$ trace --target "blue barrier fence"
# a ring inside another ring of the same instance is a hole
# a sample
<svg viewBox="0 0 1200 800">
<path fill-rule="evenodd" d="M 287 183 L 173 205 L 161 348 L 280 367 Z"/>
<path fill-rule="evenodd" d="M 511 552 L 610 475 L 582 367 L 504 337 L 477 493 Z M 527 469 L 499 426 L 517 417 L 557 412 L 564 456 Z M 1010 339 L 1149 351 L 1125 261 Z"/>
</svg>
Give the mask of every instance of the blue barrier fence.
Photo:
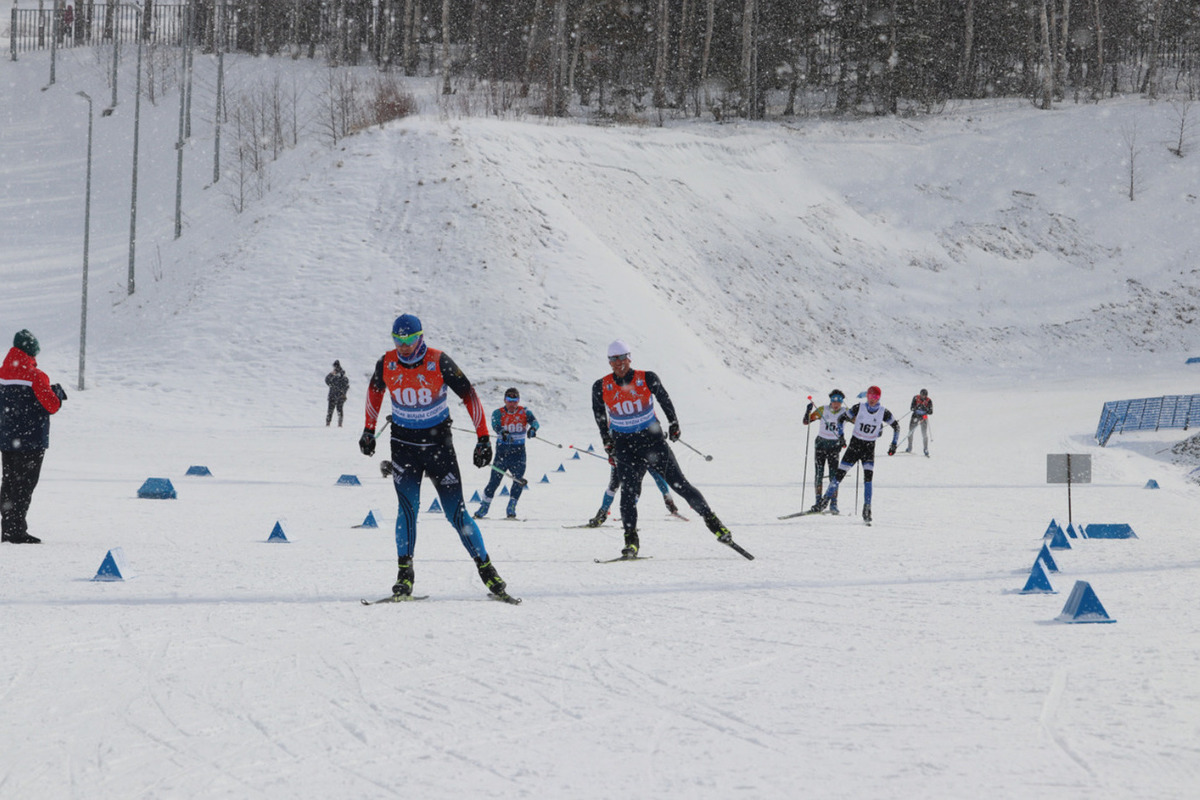
<svg viewBox="0 0 1200 800">
<path fill-rule="evenodd" d="M 1103 447 L 1113 433 L 1142 430 L 1157 430 L 1161 428 L 1176 428 L 1186 430 L 1196 423 L 1200 423 L 1200 395 L 1172 395 L 1158 397 L 1112 401 L 1104 404 L 1096 434 L 1099 445 Z"/>
</svg>

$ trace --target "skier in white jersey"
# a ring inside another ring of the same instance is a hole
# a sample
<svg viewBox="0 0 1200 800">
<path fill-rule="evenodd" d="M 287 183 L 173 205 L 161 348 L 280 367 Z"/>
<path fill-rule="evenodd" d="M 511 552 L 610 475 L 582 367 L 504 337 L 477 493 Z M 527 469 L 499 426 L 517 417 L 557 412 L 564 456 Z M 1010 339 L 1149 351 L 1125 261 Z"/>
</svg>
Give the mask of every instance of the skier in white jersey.
<svg viewBox="0 0 1200 800">
<path fill-rule="evenodd" d="M 853 422 L 853 429 L 850 442 L 826 491 L 811 509 L 809 513 L 818 513 L 824 510 L 836 494 L 839 484 L 852 466 L 857 462 L 861 462 L 864 476 L 864 492 L 863 519 L 869 524 L 872 519 L 871 511 L 875 444 L 882 434 L 885 424 L 893 428 L 893 438 L 887 452 L 890 457 L 896 452 L 900 430 L 899 424 L 890 411 L 881 405 L 881 389 L 877 386 L 870 386 L 866 393 L 866 403 L 854 405 L 843 412 L 838 418 L 838 423 Z"/>
</svg>

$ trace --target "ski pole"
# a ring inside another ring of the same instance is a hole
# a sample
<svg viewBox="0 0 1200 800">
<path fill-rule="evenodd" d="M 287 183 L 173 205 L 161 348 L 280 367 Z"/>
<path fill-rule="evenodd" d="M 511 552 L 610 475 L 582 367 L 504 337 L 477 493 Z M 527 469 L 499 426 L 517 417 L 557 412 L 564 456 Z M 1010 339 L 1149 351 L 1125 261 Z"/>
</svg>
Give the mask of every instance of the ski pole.
<svg viewBox="0 0 1200 800">
<path fill-rule="evenodd" d="M 523 488 L 527 488 L 528 484 L 528 480 L 514 476 L 506 470 L 498 467 L 493 464 L 489 465 L 490 469 L 499 473 L 504 476 L 508 477 L 513 483 L 522 487 Z"/>
<path fill-rule="evenodd" d="M 699 455 L 703 457 L 705 461 L 713 461 L 713 456 L 704 453 L 700 451 L 691 445 L 681 439 L 677 439 L 678 442 Z"/>
<path fill-rule="evenodd" d="M 861 461 L 856 464 L 856 476 L 855 490 L 854 513 L 856 516 L 858 513 L 859 482 L 859 473 L 861 466 Z"/>
<path fill-rule="evenodd" d="M 810 412 L 806 412 L 805 417 L 806 437 L 806 441 L 804 453 L 804 465 L 802 471 L 802 491 L 800 508 L 804 508 L 807 479 L 807 462 L 810 438 L 811 434 L 811 422 L 808 417 Z M 811 395 L 806 398 L 811 406 L 813 399 Z"/>
<path fill-rule="evenodd" d="M 572 444 L 567 446 L 567 448 L 575 450 L 577 452 L 581 452 L 587 455 L 602 459 L 607 461 L 607 456 L 603 456 L 596 453 L 594 451 L 581 449 Z"/>
<path fill-rule="evenodd" d="M 532 437 L 536 441 L 545 442 L 548 445 L 561 449 L 563 448 L 563 445 L 544 439 L 540 435 Z"/>
<path fill-rule="evenodd" d="M 374 437 L 377 440 L 382 437 L 382 436 L 387 429 L 391 422 L 390 415 L 385 420 L 383 425 L 375 432 Z"/>
</svg>

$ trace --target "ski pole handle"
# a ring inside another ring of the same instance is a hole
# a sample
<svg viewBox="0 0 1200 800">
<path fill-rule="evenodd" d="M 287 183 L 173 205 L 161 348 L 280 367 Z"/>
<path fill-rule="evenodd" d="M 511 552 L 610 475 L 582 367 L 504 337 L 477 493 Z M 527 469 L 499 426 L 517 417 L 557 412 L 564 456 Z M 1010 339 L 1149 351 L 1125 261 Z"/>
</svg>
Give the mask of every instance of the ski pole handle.
<svg viewBox="0 0 1200 800">
<path fill-rule="evenodd" d="M 677 441 L 682 444 L 689 449 L 701 456 L 707 461 L 712 461 L 713 457 L 700 451 L 682 439 L 678 439 Z"/>
</svg>

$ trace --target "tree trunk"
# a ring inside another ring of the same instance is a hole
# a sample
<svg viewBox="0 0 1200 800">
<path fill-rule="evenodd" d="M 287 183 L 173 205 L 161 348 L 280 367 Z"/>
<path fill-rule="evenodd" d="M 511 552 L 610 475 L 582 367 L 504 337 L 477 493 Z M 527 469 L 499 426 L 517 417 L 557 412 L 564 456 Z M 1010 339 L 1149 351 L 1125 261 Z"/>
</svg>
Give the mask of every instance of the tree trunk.
<svg viewBox="0 0 1200 800">
<path fill-rule="evenodd" d="M 700 79 L 701 84 L 704 88 L 706 106 L 709 101 L 706 82 L 708 65 L 710 57 L 715 15 L 715 0 L 707 0 L 706 19 L 706 25 L 702 56 Z"/>
<path fill-rule="evenodd" d="M 656 48 L 653 83 L 653 105 L 657 108 L 663 108 L 666 104 L 666 93 L 665 89 L 668 57 L 669 57 L 669 0 L 658 0 L 658 8 L 656 26 Z"/>
<path fill-rule="evenodd" d="M 442 28 L 441 67 L 443 75 L 442 94 L 447 95 L 452 93 L 450 77 L 451 67 L 450 42 L 450 0 L 442 0 Z"/>
<path fill-rule="evenodd" d="M 1067 70 L 1067 53 L 1069 38 L 1070 0 L 1061 0 L 1061 20 L 1060 31 L 1057 42 L 1055 66 L 1055 83 L 1061 97 L 1065 90 Z"/>
<path fill-rule="evenodd" d="M 1141 91 L 1148 94 L 1149 98 L 1153 99 L 1157 98 L 1158 90 L 1158 65 L 1161 35 L 1161 21 L 1163 0 L 1155 0 L 1153 11 L 1154 18 L 1152 30 L 1151 47 L 1148 59 L 1149 64 L 1142 86 Z"/>
<path fill-rule="evenodd" d="M 1041 84 L 1041 102 L 1040 107 L 1044 110 L 1049 110 L 1052 106 L 1054 87 L 1054 64 L 1050 38 L 1051 34 L 1047 4 L 1049 0 L 1039 0 L 1042 47 L 1042 66 L 1043 74 Z"/>
<path fill-rule="evenodd" d="M 1105 65 L 1104 60 L 1104 31 L 1102 19 L 1102 0 L 1093 0 L 1095 23 L 1096 57 L 1096 75 L 1093 87 L 1093 99 L 1097 101 L 1102 97 Z"/>
<path fill-rule="evenodd" d="M 974 12 L 975 8 L 975 0 L 966 0 L 964 15 L 963 53 L 958 74 L 958 91 L 960 95 L 967 97 L 974 97 L 974 90 L 972 72 L 973 47 L 975 32 Z"/>
<path fill-rule="evenodd" d="M 566 33 L 567 23 L 567 0 L 556 0 L 554 12 L 554 34 L 553 38 L 550 95 L 548 99 L 549 113 L 555 116 L 562 117 L 567 115 L 568 105 L 568 95 L 566 90 L 568 47 Z"/>
<path fill-rule="evenodd" d="M 530 88 L 533 59 L 538 36 L 538 24 L 542 11 L 543 0 L 535 0 L 535 4 L 532 18 L 529 27 L 526 58 L 520 93 L 520 97 L 527 97 Z"/>
<path fill-rule="evenodd" d="M 748 118 L 754 118 L 757 105 L 755 74 L 754 66 L 756 53 L 755 24 L 757 0 L 744 0 L 743 9 L 741 37 L 741 58 L 740 79 L 742 91 L 742 114 Z"/>
</svg>

